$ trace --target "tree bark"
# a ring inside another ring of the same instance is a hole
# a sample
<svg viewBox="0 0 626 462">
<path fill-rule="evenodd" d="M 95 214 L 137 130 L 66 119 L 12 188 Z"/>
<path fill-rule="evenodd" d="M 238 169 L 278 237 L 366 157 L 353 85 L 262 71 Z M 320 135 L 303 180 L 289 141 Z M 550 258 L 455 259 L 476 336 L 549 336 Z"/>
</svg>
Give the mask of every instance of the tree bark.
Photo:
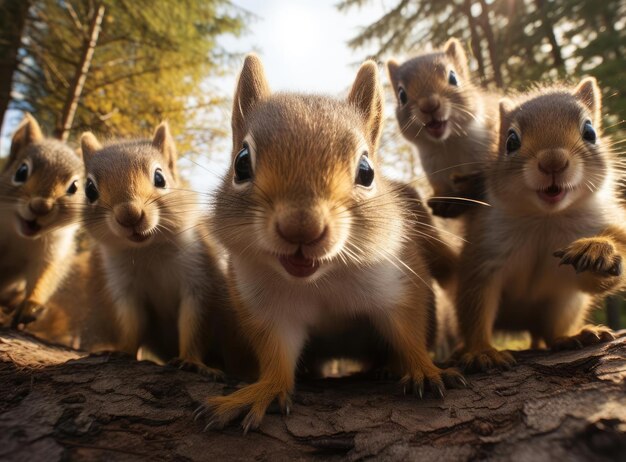
<svg viewBox="0 0 626 462">
<path fill-rule="evenodd" d="M 515 353 L 519 365 L 509 371 L 469 376 L 470 389 L 449 391 L 445 400 L 401 395 L 398 382 L 352 378 L 298 382 L 290 417 L 268 413 L 259 431 L 243 436 L 239 427 L 203 433 L 204 421 L 193 421 L 192 412 L 206 396 L 233 392 L 233 384 L 216 384 L 199 375 L 118 355 L 94 355 L 42 343 L 32 337 L 14 331 L 0 330 L 0 459 L 17 461 L 106 460 L 309 460 L 323 457 L 331 459 L 422 460 L 471 460 L 480 459 L 526 461 L 585 460 L 624 460 L 626 449 L 626 338 L 572 352 L 530 351 Z"/>
<path fill-rule="evenodd" d="M 19 64 L 18 54 L 31 0 L 22 0 L 18 1 L 6 0 L 0 1 L 0 11 L 2 15 L 0 19 L 0 127 L 2 127 L 6 111 L 10 102 L 14 76 Z"/>
<path fill-rule="evenodd" d="M 563 59 L 560 45 L 559 45 L 554 32 L 554 27 L 548 15 L 548 11 L 549 5 L 543 0 L 535 0 L 535 5 L 538 10 L 541 17 L 542 28 L 546 39 L 547 39 L 551 46 L 551 53 L 553 60 L 553 65 L 562 77 L 565 73 L 564 61 Z"/>
<path fill-rule="evenodd" d="M 489 7 L 485 0 L 480 0 L 481 10 L 480 23 L 487 41 L 489 57 L 492 65 L 494 81 L 498 88 L 503 88 L 503 81 L 501 69 L 502 65 L 500 56 L 499 56 L 494 35 L 489 16 Z"/>
<path fill-rule="evenodd" d="M 100 5 L 97 9 L 91 21 L 89 32 L 85 40 L 83 50 L 74 79 L 69 89 L 68 96 L 64 106 L 61 118 L 55 131 L 55 137 L 63 141 L 67 141 L 73 122 L 74 117 L 89 69 L 97 43 L 105 10 L 104 6 Z"/>
<path fill-rule="evenodd" d="M 465 0 L 462 9 L 463 13 L 467 18 L 471 36 L 471 46 L 473 54 L 477 62 L 481 85 L 486 87 L 486 75 L 484 61 L 482 53 L 481 40 L 478 33 L 478 26 L 476 18 L 472 14 L 471 10 L 472 2 L 471 0 Z"/>
</svg>

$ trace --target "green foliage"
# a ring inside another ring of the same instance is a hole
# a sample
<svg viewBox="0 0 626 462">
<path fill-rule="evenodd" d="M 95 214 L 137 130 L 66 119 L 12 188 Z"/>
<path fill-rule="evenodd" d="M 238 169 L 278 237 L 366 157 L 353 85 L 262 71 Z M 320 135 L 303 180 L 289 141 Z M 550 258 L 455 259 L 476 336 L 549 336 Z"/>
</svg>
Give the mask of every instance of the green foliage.
<svg viewBox="0 0 626 462">
<path fill-rule="evenodd" d="M 88 129 L 115 137 L 148 136 L 161 119 L 168 119 L 182 151 L 208 143 L 217 134 L 207 129 L 201 134 L 193 130 L 203 115 L 222 101 L 202 82 L 209 76 L 222 72 L 230 56 L 217 45 L 216 40 L 222 33 L 240 34 L 243 23 L 242 13 L 225 0 L 94 0 L 80 1 L 38 0 L 33 2 L 23 41 L 22 57 L 16 89 L 23 96 L 13 102 L 13 107 L 34 112 L 42 123 L 50 129 L 57 125 L 69 87 L 77 68 L 80 55 L 86 43 L 90 20 L 101 3 L 106 8 L 101 31 L 72 130 L 73 138 Z"/>
</svg>

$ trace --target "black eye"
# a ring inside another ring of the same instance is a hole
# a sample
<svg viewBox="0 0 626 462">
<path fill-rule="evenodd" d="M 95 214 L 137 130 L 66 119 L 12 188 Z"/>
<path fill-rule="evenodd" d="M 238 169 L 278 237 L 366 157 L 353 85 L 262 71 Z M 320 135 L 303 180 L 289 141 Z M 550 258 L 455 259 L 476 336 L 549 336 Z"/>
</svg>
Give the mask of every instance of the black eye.
<svg viewBox="0 0 626 462">
<path fill-rule="evenodd" d="M 73 181 L 69 187 L 68 186 L 67 193 L 69 195 L 73 195 L 77 192 L 78 188 L 77 181 Z"/>
<path fill-rule="evenodd" d="M 588 142 L 595 144 L 597 139 L 597 136 L 595 130 L 592 125 L 590 121 L 586 121 L 583 127 L 582 134 L 583 139 Z"/>
<path fill-rule="evenodd" d="M 450 70 L 449 73 L 448 80 L 449 84 L 454 86 L 458 86 L 458 82 L 456 74 L 453 70 Z"/>
<path fill-rule="evenodd" d="M 154 185 L 158 188 L 165 188 L 166 186 L 166 181 L 162 171 L 160 168 L 157 168 L 154 173 Z"/>
<path fill-rule="evenodd" d="M 366 187 L 370 187 L 372 184 L 375 176 L 374 171 L 368 159 L 367 154 L 363 154 L 360 158 L 358 168 L 355 182 L 359 185 Z"/>
<path fill-rule="evenodd" d="M 240 183 L 245 182 L 251 180 L 252 176 L 252 168 L 250 152 L 247 143 L 244 143 L 242 150 L 238 153 L 235 159 L 234 164 L 235 177 L 234 179 L 236 183 Z"/>
<path fill-rule="evenodd" d="M 515 130 L 511 129 L 510 131 L 509 129 L 508 136 L 506 142 L 506 151 L 507 153 L 511 153 L 518 150 L 521 146 L 521 142 L 519 137 Z"/>
<path fill-rule="evenodd" d="M 94 182 L 90 179 L 88 179 L 86 183 L 85 192 L 87 198 L 90 203 L 92 203 L 96 201 L 99 197 L 99 193 Z"/>
<path fill-rule="evenodd" d="M 20 166 L 17 170 L 14 177 L 14 182 L 17 183 L 23 183 L 27 181 L 29 171 L 28 164 L 24 163 L 20 165 Z"/>
<path fill-rule="evenodd" d="M 407 103 L 408 99 L 406 92 L 403 87 L 399 87 L 398 90 L 398 97 L 401 104 L 401 105 L 405 105 Z"/>
</svg>

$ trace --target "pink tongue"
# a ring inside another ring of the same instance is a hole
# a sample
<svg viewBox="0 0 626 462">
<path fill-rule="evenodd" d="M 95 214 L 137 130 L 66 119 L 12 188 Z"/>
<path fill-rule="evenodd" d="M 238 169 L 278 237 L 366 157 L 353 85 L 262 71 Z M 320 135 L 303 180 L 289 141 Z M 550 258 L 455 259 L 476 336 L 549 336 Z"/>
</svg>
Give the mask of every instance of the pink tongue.
<svg viewBox="0 0 626 462">
<path fill-rule="evenodd" d="M 305 257 L 300 249 L 293 255 L 279 257 L 279 260 L 282 265 L 289 274 L 296 277 L 307 277 L 313 274 L 317 271 L 319 264 L 313 260 Z"/>
</svg>

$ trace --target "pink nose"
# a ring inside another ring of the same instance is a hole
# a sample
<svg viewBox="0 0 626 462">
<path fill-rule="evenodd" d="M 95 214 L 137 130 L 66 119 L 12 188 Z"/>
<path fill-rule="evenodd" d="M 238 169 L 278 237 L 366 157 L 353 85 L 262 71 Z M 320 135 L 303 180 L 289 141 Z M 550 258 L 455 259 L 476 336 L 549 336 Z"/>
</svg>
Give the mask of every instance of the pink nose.
<svg viewBox="0 0 626 462">
<path fill-rule="evenodd" d="M 312 245 L 321 241 L 325 236 L 327 232 L 327 226 L 323 217 L 317 215 L 305 210 L 293 210 L 282 215 L 276 222 L 276 232 L 281 238 L 290 243 L 302 245 L 303 244 Z"/>
</svg>

